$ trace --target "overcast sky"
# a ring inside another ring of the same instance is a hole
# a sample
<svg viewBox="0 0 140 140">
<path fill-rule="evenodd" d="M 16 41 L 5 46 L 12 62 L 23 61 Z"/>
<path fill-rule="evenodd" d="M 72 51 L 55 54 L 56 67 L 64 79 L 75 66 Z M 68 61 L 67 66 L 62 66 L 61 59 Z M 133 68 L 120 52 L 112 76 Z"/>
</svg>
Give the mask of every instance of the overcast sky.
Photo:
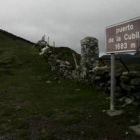
<svg viewBox="0 0 140 140">
<path fill-rule="evenodd" d="M 37 42 L 44 35 L 46 35 L 46 39 L 49 35 L 50 39 L 50 45 L 54 41 L 56 42 L 56 46 L 66 46 L 71 48 L 80 53 L 80 40 L 87 36 L 91 36 L 95 37 L 99 40 L 99 44 L 100 52 L 105 51 L 105 29 L 107 26 L 140 16 L 140 0 L 0 0 L 0 28 L 34 42 Z"/>
</svg>

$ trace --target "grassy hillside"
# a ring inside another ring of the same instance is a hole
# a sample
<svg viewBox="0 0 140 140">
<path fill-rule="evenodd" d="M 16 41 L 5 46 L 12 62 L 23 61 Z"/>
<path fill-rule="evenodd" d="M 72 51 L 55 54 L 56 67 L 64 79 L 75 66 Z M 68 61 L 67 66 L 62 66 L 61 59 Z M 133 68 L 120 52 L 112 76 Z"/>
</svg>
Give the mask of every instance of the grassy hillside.
<svg viewBox="0 0 140 140">
<path fill-rule="evenodd" d="M 3 34 L 3 36 L 7 36 L 9 38 L 13 40 L 20 40 L 21 42 L 21 40 L 29 44 L 35 45 L 34 44 L 34 43 L 30 41 L 18 36 L 4 30 L 0 29 L 0 33 L 2 37 Z"/>
<path fill-rule="evenodd" d="M 138 123 L 138 111 L 134 107 L 130 107 L 124 108 L 125 112 L 122 116 L 118 116 L 114 118 L 109 117 L 103 110 L 107 110 L 109 107 L 109 100 L 106 99 L 106 95 L 102 92 L 98 90 L 91 87 L 73 83 L 74 82 L 61 80 L 56 82 L 53 75 L 50 70 L 48 65 L 43 57 L 38 55 L 38 50 L 34 48 L 32 44 L 28 43 L 23 40 L 16 40 L 0 32 L 0 111 L 0 139 L 3 140 L 66 140 L 103 140 L 107 139 L 122 140 L 126 139 L 129 140 L 136 140 L 140 139 L 127 127 Z M 120 109 L 119 107 L 116 109 Z"/>
</svg>

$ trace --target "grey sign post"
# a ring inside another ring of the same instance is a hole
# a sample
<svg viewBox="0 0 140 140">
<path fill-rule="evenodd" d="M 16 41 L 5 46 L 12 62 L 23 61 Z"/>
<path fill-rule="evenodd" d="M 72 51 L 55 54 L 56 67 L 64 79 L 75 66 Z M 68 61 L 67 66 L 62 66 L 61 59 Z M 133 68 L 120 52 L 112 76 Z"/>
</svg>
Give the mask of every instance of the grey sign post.
<svg viewBox="0 0 140 140">
<path fill-rule="evenodd" d="M 115 55 L 113 52 L 111 55 L 111 94 L 110 98 L 111 96 L 110 101 L 110 110 L 113 111 L 114 111 L 114 100 L 115 86 Z"/>
<path fill-rule="evenodd" d="M 139 48 L 136 48 L 139 46 L 138 41 L 140 38 L 140 17 L 138 18 L 137 18 L 127 21 L 117 24 L 110 26 L 106 28 L 106 53 L 112 54 L 111 55 L 111 82 L 110 105 L 110 111 L 115 111 L 114 103 L 115 85 L 115 54 L 118 53 L 134 52 L 135 51 Z"/>
</svg>

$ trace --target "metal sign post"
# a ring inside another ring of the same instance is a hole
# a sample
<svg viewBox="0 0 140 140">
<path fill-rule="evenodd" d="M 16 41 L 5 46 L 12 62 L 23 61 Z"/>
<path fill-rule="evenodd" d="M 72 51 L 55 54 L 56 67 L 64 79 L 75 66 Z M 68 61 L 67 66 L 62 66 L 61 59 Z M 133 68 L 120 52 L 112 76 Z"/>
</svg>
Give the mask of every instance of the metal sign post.
<svg viewBox="0 0 140 140">
<path fill-rule="evenodd" d="M 138 40 L 140 40 L 140 17 L 136 18 L 126 21 L 110 26 L 106 28 L 106 53 L 112 54 L 111 55 L 111 84 L 110 101 L 110 110 L 107 110 L 107 114 L 111 116 L 114 116 L 122 114 L 124 112 L 121 110 L 115 110 L 114 107 L 115 82 L 115 53 L 120 53 L 133 52 L 137 52 L 139 49 L 139 44 Z M 139 124 L 136 126 L 131 126 L 130 128 L 135 131 L 139 136 L 140 134 L 140 115 L 139 118 Z"/>
<path fill-rule="evenodd" d="M 111 96 L 110 101 L 110 110 L 113 111 L 114 111 L 114 100 L 115 86 L 115 55 L 113 52 L 111 55 L 111 92 L 110 96 L 111 94 L 110 98 Z"/>
<path fill-rule="evenodd" d="M 114 116 L 122 114 L 124 112 L 121 110 L 115 110 L 115 104 L 113 103 L 115 103 L 114 99 L 115 95 L 115 53 L 111 53 L 111 85 L 110 100 L 110 110 L 107 110 L 107 114 L 110 116 Z"/>
</svg>

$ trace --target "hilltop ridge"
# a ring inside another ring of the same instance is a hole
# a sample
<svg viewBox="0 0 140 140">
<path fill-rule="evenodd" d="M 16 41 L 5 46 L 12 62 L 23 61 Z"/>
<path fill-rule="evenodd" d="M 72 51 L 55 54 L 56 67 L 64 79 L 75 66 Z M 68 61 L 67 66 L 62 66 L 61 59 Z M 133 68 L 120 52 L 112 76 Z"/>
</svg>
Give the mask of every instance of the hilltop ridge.
<svg viewBox="0 0 140 140">
<path fill-rule="evenodd" d="M 8 37 L 9 37 L 14 40 L 21 40 L 33 45 L 35 44 L 35 43 L 21 37 L 13 34 L 7 31 L 0 29 L 0 34 L 2 34 Z"/>
</svg>

